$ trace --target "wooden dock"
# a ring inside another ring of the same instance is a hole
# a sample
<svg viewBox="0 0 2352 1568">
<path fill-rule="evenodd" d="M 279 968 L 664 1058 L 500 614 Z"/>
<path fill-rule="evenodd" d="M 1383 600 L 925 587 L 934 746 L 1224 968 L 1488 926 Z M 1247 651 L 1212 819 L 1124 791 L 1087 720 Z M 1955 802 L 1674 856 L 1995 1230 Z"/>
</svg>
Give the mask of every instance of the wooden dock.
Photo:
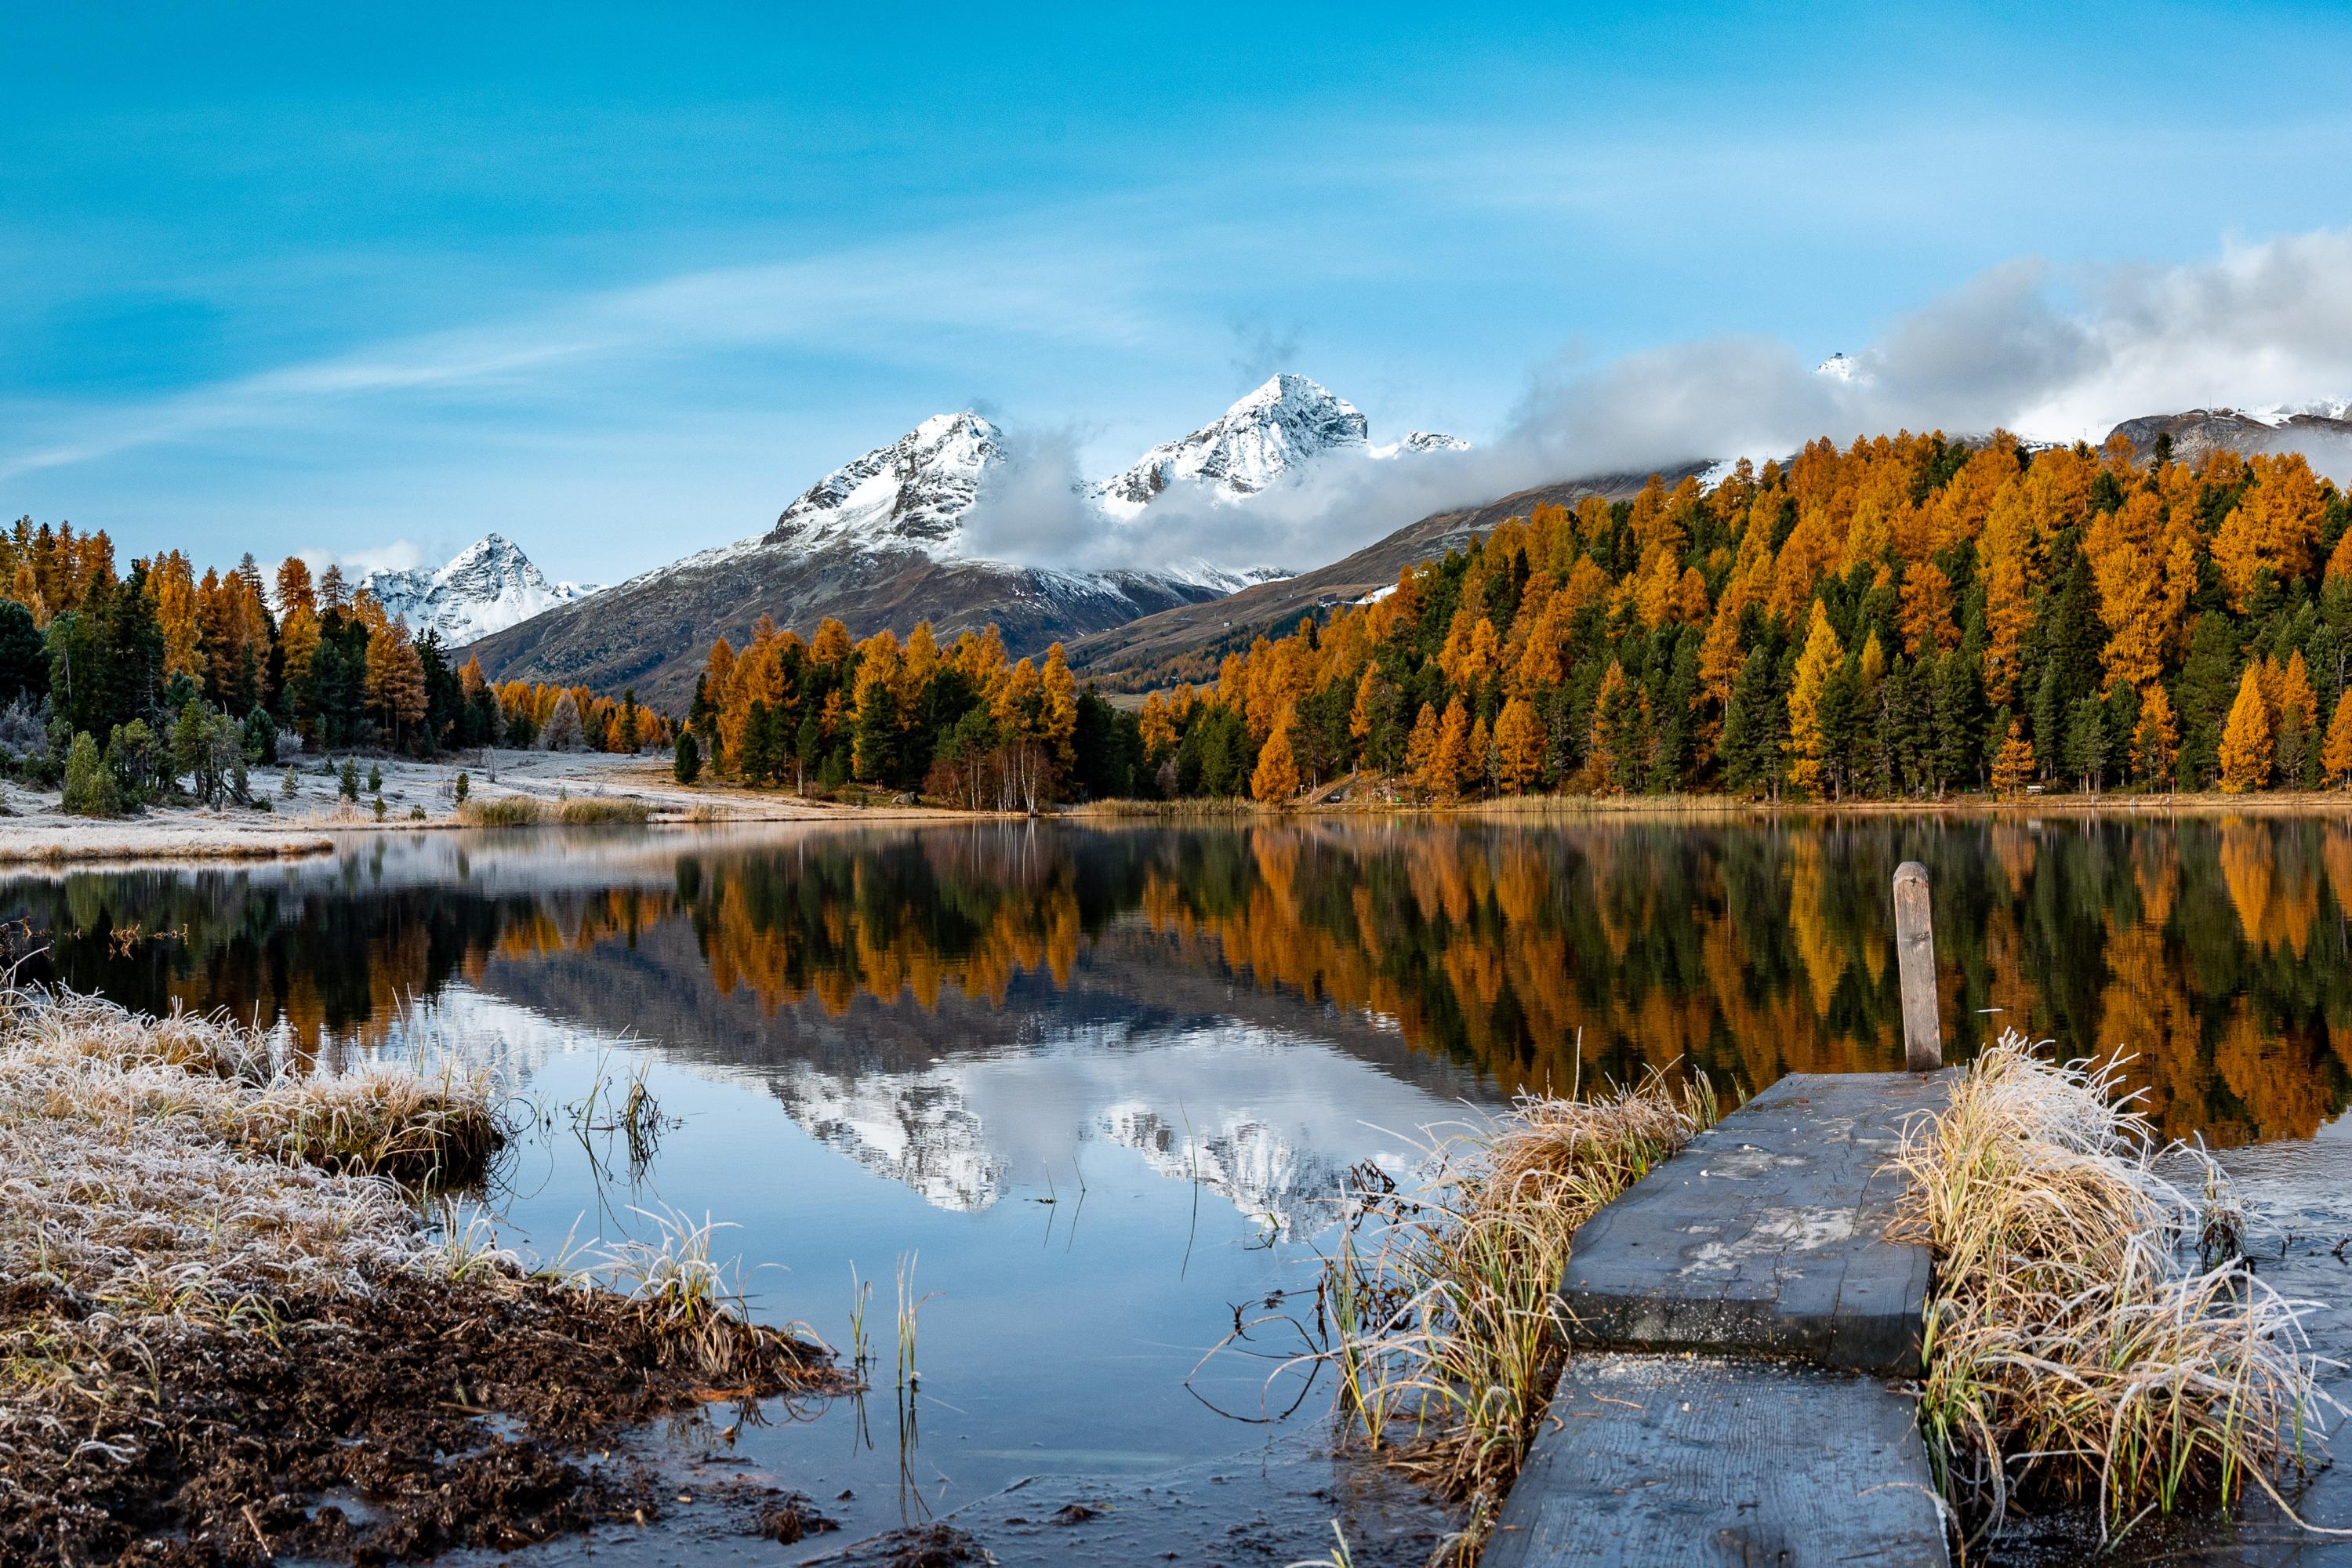
<svg viewBox="0 0 2352 1568">
<path fill-rule="evenodd" d="M 1575 1351 L 1483 1561 L 1487 1568 L 1666 1568 L 1670 1565 L 1944 1567 L 1948 1562 L 1942 1512 L 1906 1384 L 1916 1379 L 1930 1261 L 1925 1247 L 1885 1238 L 1900 1184 L 1887 1163 L 1906 1121 L 1939 1108 L 1951 1082 L 1946 1071 L 1787 1077 L 1726 1118 L 1601 1211 L 1579 1231 L 1559 1294 Z M 1933 986 L 1924 872 L 1907 863 L 1895 883 L 1906 1004 L 1916 974 Z M 1924 1009 L 1906 1005 L 1907 1060 L 1925 1070 L 1941 1060 L 1932 998 Z"/>
</svg>

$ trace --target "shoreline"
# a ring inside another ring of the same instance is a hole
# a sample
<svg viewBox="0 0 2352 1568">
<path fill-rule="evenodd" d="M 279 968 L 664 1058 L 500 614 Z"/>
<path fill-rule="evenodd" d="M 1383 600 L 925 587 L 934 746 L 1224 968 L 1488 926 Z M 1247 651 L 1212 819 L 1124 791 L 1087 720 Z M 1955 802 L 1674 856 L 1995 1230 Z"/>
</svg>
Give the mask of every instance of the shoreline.
<svg viewBox="0 0 2352 1568">
<path fill-rule="evenodd" d="M 1239 799 L 1111 800 L 1047 809 L 1033 818 L 1021 812 L 977 812 L 919 804 L 858 805 L 757 791 L 730 784 L 678 785 L 659 759 L 524 753 L 493 768 L 468 804 L 523 798 L 551 811 L 566 801 L 599 801 L 641 806 L 654 827 L 970 823 L 1037 820 L 1097 826 L 1154 822 L 1299 822 L 1381 817 L 1529 822 L 1646 818 L 1697 821 L 1908 818 L 2143 818 L 2352 816 L 2352 792 L 2058 795 L 2007 798 L 1962 794 L 1930 800 L 1768 801 L 1714 795 L 1619 796 L 1556 795 L 1442 803 L 1411 803 L 1382 798 L 1308 800 L 1275 805 Z M 0 867 L 25 868 L 198 862 L 249 863 L 326 856 L 362 833 L 513 830 L 505 825 L 463 821 L 447 795 L 461 764 L 394 760 L 383 762 L 387 802 L 436 795 L 438 809 L 421 818 L 388 812 L 381 820 L 325 791 L 300 817 L 259 809 L 154 808 L 133 817 L 97 819 L 64 816 L 51 795 L 0 785 Z"/>
</svg>

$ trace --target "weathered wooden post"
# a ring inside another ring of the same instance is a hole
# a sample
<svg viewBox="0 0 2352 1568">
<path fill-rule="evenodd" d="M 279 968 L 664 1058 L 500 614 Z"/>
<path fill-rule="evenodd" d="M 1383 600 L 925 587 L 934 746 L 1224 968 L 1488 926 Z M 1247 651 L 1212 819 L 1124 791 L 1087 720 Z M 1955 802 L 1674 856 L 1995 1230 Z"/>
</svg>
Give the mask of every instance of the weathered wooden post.
<svg viewBox="0 0 2352 1568">
<path fill-rule="evenodd" d="M 1905 861 L 1895 871 L 1893 883 L 1896 943 L 1907 1070 L 1930 1073 L 1942 1067 L 1942 1048 L 1935 965 L 1929 884 L 1925 868 L 1916 861 Z"/>
</svg>

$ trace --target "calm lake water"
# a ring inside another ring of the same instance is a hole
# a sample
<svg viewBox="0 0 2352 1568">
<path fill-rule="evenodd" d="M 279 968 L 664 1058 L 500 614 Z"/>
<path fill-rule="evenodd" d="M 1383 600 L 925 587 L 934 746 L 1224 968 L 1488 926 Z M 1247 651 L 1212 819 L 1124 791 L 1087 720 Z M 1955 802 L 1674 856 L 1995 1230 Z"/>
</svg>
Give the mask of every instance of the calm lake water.
<svg viewBox="0 0 2352 1568">
<path fill-rule="evenodd" d="M 1351 1164 L 1408 1171 L 1422 1131 L 1502 1105 L 1514 1090 L 1683 1061 L 1749 1091 L 1789 1071 L 1889 1068 L 1901 1061 L 1888 883 L 1906 858 L 1930 868 L 1950 1055 L 2013 1026 L 2075 1052 L 2126 1050 L 2165 1131 L 2221 1145 L 2313 1137 L 2352 1101 L 2352 826 L 2319 819 L 2095 819 L 1428 822 L 1096 829 L 1038 826 L 365 836 L 332 858 L 262 868 L 47 873 L 0 879 L 0 918 L 30 921 L 40 951 L 23 970 L 144 1008 L 225 1008 L 326 1059 L 454 1051 L 498 1068 L 530 1124 L 488 1198 L 509 1244 L 541 1254 L 650 1230 L 644 1210 L 719 1218 L 761 1312 L 847 1342 L 853 1275 L 875 1282 L 877 1394 L 748 1428 L 709 1461 L 811 1492 L 855 1532 L 962 1509 L 1003 1519 L 1002 1489 L 1035 1475 L 1113 1507 L 1192 1561 L 1281 1561 L 1326 1550 L 1337 1517 L 1370 1562 L 1417 1561 L 1442 1521 L 1392 1484 L 1324 1457 L 1328 1388 L 1302 1389 L 1269 1338 L 1194 1369 L 1236 1319 L 1311 1283 L 1327 1202 Z M 646 1161 L 612 1135 L 580 1135 L 567 1109 L 641 1070 L 671 1124 Z M 920 1396 L 902 1409 L 889 1389 L 894 1276 L 906 1257 L 920 1294 Z M 1129 1540 L 981 1531 L 1007 1561 L 1133 1560 Z"/>
</svg>

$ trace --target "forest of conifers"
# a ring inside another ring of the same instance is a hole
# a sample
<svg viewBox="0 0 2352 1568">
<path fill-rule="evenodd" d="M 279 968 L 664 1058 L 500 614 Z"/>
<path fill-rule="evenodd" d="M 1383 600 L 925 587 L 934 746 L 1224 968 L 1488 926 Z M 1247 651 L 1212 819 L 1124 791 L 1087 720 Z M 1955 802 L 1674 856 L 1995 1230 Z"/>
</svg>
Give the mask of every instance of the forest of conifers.
<svg viewBox="0 0 2352 1568">
<path fill-rule="evenodd" d="M 87 733 L 124 799 L 201 777 L 215 796 L 237 761 L 275 761 L 282 732 L 318 751 L 378 746 L 425 752 L 490 742 L 632 751 L 676 740 L 682 777 L 706 763 L 750 784 L 871 784 L 982 808 L 1087 798 L 1243 796 L 1280 803 L 1360 771 L 1424 800 L 1546 791 L 1633 794 L 1720 790 L 1775 798 L 1926 797 L 1956 790 L 2307 789 L 2352 777 L 2352 507 L 2297 454 L 2137 459 L 2127 443 L 2035 450 L 2004 436 L 1974 445 L 1909 436 L 1809 447 L 1786 465 L 1739 466 L 1716 485 L 1652 483 L 1629 501 L 1539 507 L 1446 558 L 1406 569 L 1392 588 L 1226 657 L 1214 684 L 1153 693 L 1130 712 L 1082 688 L 1059 648 L 1012 661 L 992 631 L 942 647 L 926 626 L 856 639 L 834 620 L 806 641 L 763 620 L 743 649 L 714 645 L 683 726 L 619 693 L 488 679 L 342 584 L 289 558 L 268 587 L 253 560 L 199 577 L 177 551 L 116 569 L 107 535 L 21 522 L 0 541 L 0 735 L 22 769 L 61 773 L 73 739 Z"/>
<path fill-rule="evenodd" d="M 1405 570 L 1393 588 L 1226 657 L 1214 686 L 1153 693 L 1131 714 L 1079 688 L 1058 646 L 1040 663 L 1008 660 L 992 634 L 940 647 L 927 626 L 856 641 L 833 621 L 810 643 L 763 622 L 745 648 L 714 645 L 689 719 L 698 756 L 751 783 L 861 780 L 980 806 L 1084 796 L 1249 796 L 1277 803 L 1363 769 L 1424 800 L 1540 791 L 1633 794 L 1724 790 L 1775 798 L 1923 797 L 1957 790 L 2268 789 L 2340 784 L 2352 774 L 2352 508 L 2301 456 L 2213 453 L 2190 465 L 2160 445 L 2146 463 L 2126 443 L 2035 449 L 2004 435 L 1973 445 L 1910 435 L 1809 446 L 1787 465 L 1739 466 L 1714 488 L 1653 481 L 1629 502 L 1538 507 L 1459 552 Z"/>
<path fill-rule="evenodd" d="M 430 631 L 420 638 L 331 566 L 316 581 L 301 558 L 287 558 L 268 591 L 253 557 L 199 578 L 179 551 L 135 561 L 119 576 L 109 535 L 19 521 L 0 546 L 0 763 L 47 784 L 67 774 L 76 742 L 89 738 L 68 807 L 109 811 L 182 789 L 209 802 L 243 791 L 246 767 L 278 762 L 282 735 L 310 751 L 394 750 L 429 756 L 443 749 L 489 743 L 625 752 L 669 742 L 672 726 L 625 693 L 616 698 L 577 688 L 486 681 L 476 660 L 457 667 Z"/>
</svg>

